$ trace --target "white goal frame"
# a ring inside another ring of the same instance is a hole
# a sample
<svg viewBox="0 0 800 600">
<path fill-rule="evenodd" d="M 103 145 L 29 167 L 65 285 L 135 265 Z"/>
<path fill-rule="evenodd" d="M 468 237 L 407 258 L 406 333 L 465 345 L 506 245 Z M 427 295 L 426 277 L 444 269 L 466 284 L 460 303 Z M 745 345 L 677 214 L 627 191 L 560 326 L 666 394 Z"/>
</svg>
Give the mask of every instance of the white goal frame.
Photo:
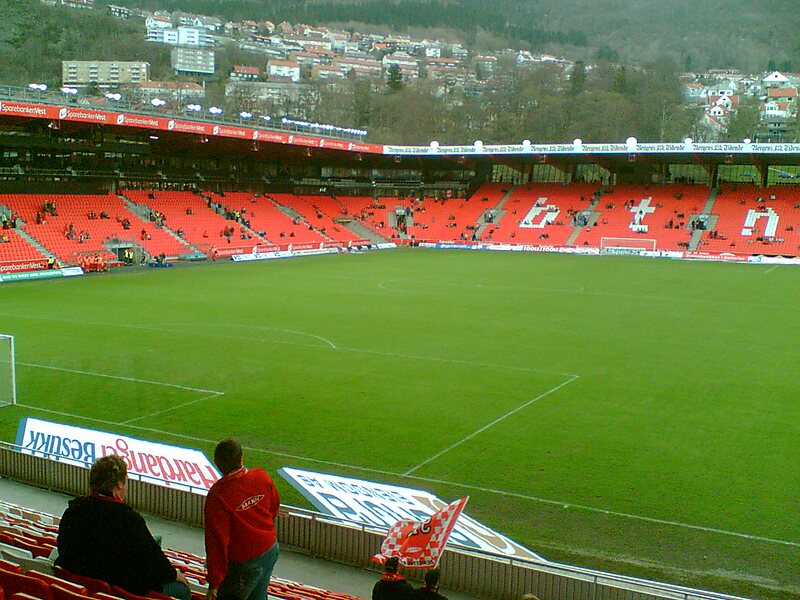
<svg viewBox="0 0 800 600">
<path fill-rule="evenodd" d="M 643 250 L 656 252 L 657 248 L 657 240 L 652 238 L 635 238 L 613 237 L 601 237 L 600 246 L 600 250 L 615 249 Z"/>
<path fill-rule="evenodd" d="M 0 407 L 10 405 L 16 404 L 16 384 L 14 336 L 5 334 L 0 334 L 0 369 L 5 373 L 0 375 Z M 8 348 L 8 354 L 6 355 L 4 346 Z M 8 386 L 5 385 L 7 379 Z"/>
</svg>

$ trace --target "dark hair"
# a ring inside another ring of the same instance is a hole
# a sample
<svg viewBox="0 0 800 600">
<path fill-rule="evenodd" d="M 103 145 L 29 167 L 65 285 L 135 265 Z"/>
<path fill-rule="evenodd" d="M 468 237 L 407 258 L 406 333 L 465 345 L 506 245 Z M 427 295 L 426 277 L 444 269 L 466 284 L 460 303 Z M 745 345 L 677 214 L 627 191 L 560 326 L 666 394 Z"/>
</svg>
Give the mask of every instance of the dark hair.
<svg viewBox="0 0 800 600">
<path fill-rule="evenodd" d="M 127 469 L 126 464 L 122 458 L 115 454 L 111 454 L 100 458 L 95 461 L 91 468 L 89 478 L 89 484 L 91 493 L 106 495 L 112 495 L 114 489 L 119 483 L 123 483 L 127 477 Z"/>
<path fill-rule="evenodd" d="M 424 578 L 424 583 L 426 587 L 430 588 L 434 588 L 439 585 L 440 573 L 440 568 L 433 568 L 426 572 Z"/>
<path fill-rule="evenodd" d="M 392 573 L 397 573 L 399 566 L 399 561 L 398 557 L 394 556 L 395 557 L 390 557 L 385 561 L 384 566 L 385 572 Z"/>
<path fill-rule="evenodd" d="M 217 445 L 214 452 L 214 462 L 224 476 L 242 466 L 242 446 L 236 438 L 231 437 L 222 440 Z"/>
</svg>

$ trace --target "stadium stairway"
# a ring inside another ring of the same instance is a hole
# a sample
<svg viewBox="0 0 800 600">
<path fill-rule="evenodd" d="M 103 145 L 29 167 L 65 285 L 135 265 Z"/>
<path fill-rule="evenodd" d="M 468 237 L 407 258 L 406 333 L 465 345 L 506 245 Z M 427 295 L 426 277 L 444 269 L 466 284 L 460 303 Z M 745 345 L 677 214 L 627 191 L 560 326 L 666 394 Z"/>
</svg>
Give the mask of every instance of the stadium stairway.
<svg viewBox="0 0 800 600">
<path fill-rule="evenodd" d="M 363 598 L 370 598 L 372 589 L 378 578 L 378 573 L 344 565 L 287 550 L 283 547 L 273 575 L 273 582 L 279 578 L 279 587 L 286 587 L 286 582 L 301 582 L 305 586 L 322 588 L 314 595 L 299 593 L 287 595 L 295 600 L 337 600 L 338 596 L 327 590 Z M 64 495 L 29 486 L 0 477 L 0 497 L 3 501 L 20 505 L 36 511 L 58 516 L 62 514 L 70 498 Z M 203 530 L 145 514 L 145 518 L 151 531 L 162 536 L 162 543 L 165 548 L 176 548 L 191 555 L 204 556 Z M 52 573 L 52 566 L 43 559 L 15 560 L 17 564 L 24 562 L 26 571 L 32 568 L 38 572 Z M 441 592 L 451 600 L 473 600 L 472 596 L 442 588 Z M 270 594 L 270 599 L 279 598 Z"/>
<path fill-rule="evenodd" d="M 364 239 L 368 239 L 375 244 L 387 243 L 388 240 L 362 224 L 357 219 L 353 219 L 346 223 L 342 223 L 342 226 L 361 238 Z"/>
<path fill-rule="evenodd" d="M 18 219 L 17 228 L 13 231 L 21 238 L 47 258 L 55 258 L 57 257 L 37 240 L 30 235 L 24 228 L 25 222 Z"/>
</svg>

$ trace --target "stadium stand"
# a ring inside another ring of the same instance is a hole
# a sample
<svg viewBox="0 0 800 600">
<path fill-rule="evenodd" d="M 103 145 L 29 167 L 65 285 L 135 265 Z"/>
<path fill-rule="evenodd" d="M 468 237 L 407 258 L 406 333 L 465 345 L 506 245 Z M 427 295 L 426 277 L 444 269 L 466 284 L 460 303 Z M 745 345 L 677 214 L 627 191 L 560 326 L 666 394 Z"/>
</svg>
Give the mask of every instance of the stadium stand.
<svg viewBox="0 0 800 600">
<path fill-rule="evenodd" d="M 163 254 L 176 257 L 188 252 L 187 246 L 163 231 L 159 231 L 150 223 L 142 220 L 129 210 L 122 199 L 111 194 L 103 195 L 68 195 L 13 194 L 0 196 L 0 204 L 8 206 L 17 212 L 24 223 L 24 230 L 63 263 L 76 265 L 79 256 L 96 253 L 105 260 L 116 261 L 116 255 L 103 245 L 113 240 L 138 245 L 151 255 Z M 45 204 L 55 205 L 55 215 L 43 211 Z"/>
<path fill-rule="evenodd" d="M 412 239 L 428 239 L 448 241 L 469 240 L 478 228 L 478 218 L 488 209 L 495 208 L 496 204 L 491 204 L 487 197 L 480 194 L 476 194 L 466 199 L 447 199 L 425 198 L 413 207 L 413 225 L 408 225 L 407 232 Z"/>
<path fill-rule="evenodd" d="M 286 199 L 288 196 L 277 194 L 264 196 L 259 197 L 253 196 L 250 201 L 256 216 L 252 216 L 252 225 L 254 229 L 264 232 L 267 240 L 274 244 L 317 243 L 331 241 L 327 237 L 312 228 L 300 217 L 292 217 L 284 211 L 288 204 L 283 204 L 278 198 Z"/>
<path fill-rule="evenodd" d="M 600 213 L 594 226 L 584 228 L 575 241 L 575 245 L 600 246 L 602 238 L 656 240 L 658 249 L 680 250 L 688 248 L 692 231 L 690 225 L 693 216 L 701 213 L 708 199 L 709 189 L 703 186 L 674 184 L 661 186 L 619 185 L 604 193 L 595 210 Z"/>
<path fill-rule="evenodd" d="M 360 239 L 360 237 L 342 225 L 335 220 L 345 218 L 347 214 L 345 207 L 336 198 L 329 196 L 291 196 L 283 194 L 271 194 L 270 197 L 280 204 L 290 207 L 302 216 L 306 223 L 330 240 L 344 243 Z"/>
<path fill-rule="evenodd" d="M 22 260 L 41 260 L 47 257 L 43 253 L 33 246 L 13 229 L 9 229 L 0 231 L 0 262 Z"/>
<path fill-rule="evenodd" d="M 140 600 L 144 598 L 99 580 L 69 572 L 52 564 L 49 560 L 40 561 L 34 569 L 24 569 L 21 563 L 13 559 L 0 559 L 0 588 L 5 590 L 6 598 L 18 594 L 27 594 L 34 600 L 79 600 L 92 597 L 97 600 Z M 17 536 L 10 540 L 15 547 L 30 551 L 32 544 L 42 556 L 50 556 L 54 546 L 57 529 L 54 525 L 43 525 L 48 521 L 52 524 L 58 522 L 58 517 L 37 512 L 6 502 L 0 502 L 0 526 L 3 532 L 9 528 L 17 528 L 31 536 L 23 546 Z M 286 600 L 357 600 L 354 596 L 308 585 L 278 577 L 273 577 L 268 592 L 270 597 Z M 189 552 L 166 548 L 165 553 L 175 567 L 181 570 L 189 579 L 194 597 L 199 600 L 203 597 L 205 588 L 205 566 L 203 558 Z M 167 596 L 152 591 L 146 597 L 152 600 L 171 600 Z M 4 548 L 0 547 L 0 553 L 5 555 Z"/>
<path fill-rule="evenodd" d="M 567 186 L 560 184 L 547 183 L 543 184 L 528 184 L 514 189 L 504 207 L 502 213 L 492 226 L 487 227 L 483 240 L 490 241 L 523 244 L 541 244 L 557 246 L 565 246 L 576 225 L 572 217 L 589 208 L 597 190 L 597 186 L 592 184 L 575 184 Z"/>
<path fill-rule="evenodd" d="M 729 252 L 739 254 L 800 255 L 800 189 L 792 187 L 776 187 L 763 189 L 750 185 L 723 185 L 714 206 L 714 212 L 717 217 L 716 224 L 703 233 L 699 250 L 711 252 Z"/>
<path fill-rule="evenodd" d="M 150 221 L 157 227 L 164 227 L 196 248 L 206 250 L 213 246 L 250 251 L 255 243 L 264 241 L 242 222 L 241 216 L 236 217 L 234 213 L 240 209 L 222 202 L 219 197 L 215 203 L 211 194 L 199 195 L 193 192 L 177 191 L 152 191 L 128 190 L 123 193 L 125 197 L 139 207 L 147 211 Z"/>
</svg>

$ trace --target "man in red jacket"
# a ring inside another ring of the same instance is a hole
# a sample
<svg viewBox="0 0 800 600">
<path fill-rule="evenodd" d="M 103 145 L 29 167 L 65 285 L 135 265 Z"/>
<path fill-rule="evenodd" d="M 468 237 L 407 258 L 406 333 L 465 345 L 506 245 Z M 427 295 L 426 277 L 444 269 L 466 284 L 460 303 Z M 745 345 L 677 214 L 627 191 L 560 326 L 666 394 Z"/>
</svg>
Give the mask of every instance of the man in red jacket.
<svg viewBox="0 0 800 600">
<path fill-rule="evenodd" d="M 206 600 L 265 600 L 271 575 L 279 554 L 279 545 L 276 538 L 274 520 L 280 508 L 280 499 L 273 481 L 262 468 L 247 469 L 243 466 L 241 445 L 235 438 L 227 438 L 218 443 L 214 455 L 214 462 L 223 476 L 210 488 L 205 505 L 205 537 L 208 590 Z"/>
</svg>

